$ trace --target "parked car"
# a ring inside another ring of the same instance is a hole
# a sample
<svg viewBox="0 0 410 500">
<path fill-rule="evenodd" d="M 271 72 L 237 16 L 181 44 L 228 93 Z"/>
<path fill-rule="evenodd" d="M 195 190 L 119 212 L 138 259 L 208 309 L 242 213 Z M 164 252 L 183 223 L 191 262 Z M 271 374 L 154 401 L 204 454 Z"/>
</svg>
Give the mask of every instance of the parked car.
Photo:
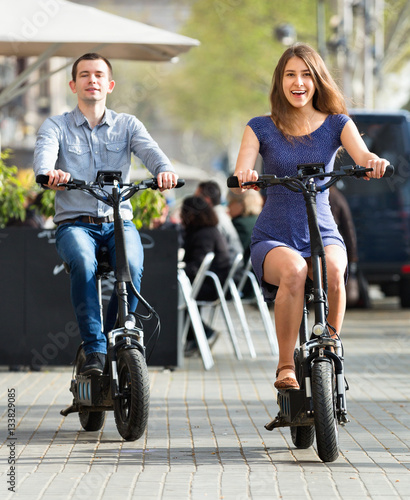
<svg viewBox="0 0 410 500">
<path fill-rule="evenodd" d="M 346 197 L 352 212 L 356 228 L 358 242 L 359 264 L 361 270 L 370 284 L 378 284 L 386 295 L 399 295 L 402 308 L 410 308 L 410 113 L 405 111 L 389 112 L 362 111 L 354 110 L 349 113 L 357 125 L 370 151 L 389 160 L 395 167 L 395 176 L 379 181 L 372 180 L 368 182 L 351 178 L 344 179 L 338 186 Z M 353 160 L 344 151 L 337 159 L 334 167 L 354 164 Z"/>
</svg>

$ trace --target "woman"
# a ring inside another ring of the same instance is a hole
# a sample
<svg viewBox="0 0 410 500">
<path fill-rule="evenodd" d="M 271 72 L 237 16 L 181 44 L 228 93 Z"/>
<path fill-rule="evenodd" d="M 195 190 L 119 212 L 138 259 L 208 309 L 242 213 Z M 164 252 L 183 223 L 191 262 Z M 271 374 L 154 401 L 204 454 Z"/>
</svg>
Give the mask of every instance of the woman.
<svg viewBox="0 0 410 500">
<path fill-rule="evenodd" d="M 218 218 L 214 209 L 204 198 L 197 196 L 188 196 L 183 202 L 180 215 L 182 225 L 185 231 L 184 240 L 184 252 L 185 272 L 192 283 L 206 254 L 212 251 L 215 255 L 209 270 L 216 274 L 223 285 L 230 271 L 230 259 L 227 241 L 217 228 Z M 206 278 L 197 296 L 198 300 L 212 301 L 218 298 L 214 283 L 210 278 Z M 185 355 L 190 356 L 197 350 L 197 346 L 192 329 L 189 330 L 185 350 Z M 210 345 L 214 344 L 217 338 L 216 332 L 204 323 L 204 329 Z"/>
<path fill-rule="evenodd" d="M 259 152 L 263 156 L 265 173 L 280 176 L 297 174 L 297 164 L 310 163 L 325 163 L 327 172 L 332 170 L 336 152 L 342 145 L 357 164 L 373 168 L 372 172 L 367 173 L 367 178 L 382 178 L 388 161 L 379 157 L 368 150 L 352 120 L 348 117 L 344 98 L 330 75 L 321 57 L 308 45 L 298 43 L 288 48 L 281 57 L 274 72 L 270 96 L 271 112 L 269 116 L 256 117 L 250 120 L 245 130 L 238 157 L 234 175 L 238 177 L 239 184 L 258 180 L 258 173 L 253 169 Z M 279 349 L 279 359 L 275 385 L 277 389 L 299 388 L 294 371 L 293 353 L 301 320 L 306 276 L 311 272 L 309 237 L 304 201 L 301 194 L 288 191 L 283 185 L 268 188 L 266 202 L 253 231 L 251 249 L 252 262 L 267 301 L 275 299 L 275 319 Z M 328 322 L 340 333 L 346 306 L 344 279 L 347 262 L 345 246 L 331 214 L 327 191 L 317 196 L 317 209 L 320 228 L 325 247 L 329 286 L 328 291 L 329 309 Z M 243 192 L 250 187 L 243 187 L 235 192 Z"/>
</svg>

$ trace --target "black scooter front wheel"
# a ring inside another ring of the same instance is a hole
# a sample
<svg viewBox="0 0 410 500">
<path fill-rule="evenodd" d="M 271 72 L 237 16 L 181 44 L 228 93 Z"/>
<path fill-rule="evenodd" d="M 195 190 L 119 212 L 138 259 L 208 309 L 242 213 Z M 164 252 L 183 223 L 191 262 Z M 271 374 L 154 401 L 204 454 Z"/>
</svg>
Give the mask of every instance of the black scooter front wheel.
<svg viewBox="0 0 410 500">
<path fill-rule="evenodd" d="M 106 411 L 89 411 L 86 407 L 82 407 L 79 412 L 79 417 L 80 423 L 84 430 L 91 432 L 100 430 L 103 426 L 105 419 L 106 415 Z M 75 367 L 75 375 L 79 374 L 81 369 L 85 362 L 86 356 L 83 349 L 81 347 L 77 354 L 76 362 Z"/>
<path fill-rule="evenodd" d="M 131 441 L 139 439 L 143 434 L 147 426 L 148 418 L 150 397 L 148 369 L 143 355 L 138 349 L 123 349 L 118 352 L 117 357 L 118 380 L 120 396 L 114 402 L 114 413 L 116 425 L 119 433 L 126 440 Z"/>
<path fill-rule="evenodd" d="M 312 390 L 314 417 L 316 436 L 317 450 L 319 456 L 323 462 L 332 462 L 336 460 L 339 454 L 338 445 L 338 436 L 337 419 L 335 407 L 335 388 L 332 362 L 327 359 L 313 362 L 312 371 Z"/>
</svg>

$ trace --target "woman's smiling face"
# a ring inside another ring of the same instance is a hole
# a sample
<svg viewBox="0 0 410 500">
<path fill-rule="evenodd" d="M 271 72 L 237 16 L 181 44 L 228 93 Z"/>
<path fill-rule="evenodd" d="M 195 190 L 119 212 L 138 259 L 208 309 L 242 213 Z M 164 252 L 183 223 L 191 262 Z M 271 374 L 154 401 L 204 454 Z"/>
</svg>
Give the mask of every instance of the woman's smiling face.
<svg viewBox="0 0 410 500">
<path fill-rule="evenodd" d="M 284 70 L 283 79 L 283 90 L 286 98 L 293 107 L 299 108 L 303 108 L 306 104 L 311 103 L 316 89 L 309 69 L 304 61 L 300 57 L 294 56 L 288 60 Z"/>
</svg>

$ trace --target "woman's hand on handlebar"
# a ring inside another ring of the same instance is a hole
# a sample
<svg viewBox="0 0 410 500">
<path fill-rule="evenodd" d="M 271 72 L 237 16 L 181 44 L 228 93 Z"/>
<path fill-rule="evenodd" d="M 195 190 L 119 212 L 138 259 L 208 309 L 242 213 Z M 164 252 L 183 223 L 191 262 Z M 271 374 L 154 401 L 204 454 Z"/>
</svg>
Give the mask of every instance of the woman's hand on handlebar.
<svg viewBox="0 0 410 500">
<path fill-rule="evenodd" d="M 70 181 L 70 174 L 61 170 L 51 170 L 45 174 L 49 176 L 49 181 L 47 185 L 50 189 L 57 190 L 65 190 L 65 186 L 58 186 L 58 184 L 64 184 Z"/>
<path fill-rule="evenodd" d="M 158 188 L 161 192 L 165 190 L 174 188 L 177 184 L 178 179 L 178 175 L 176 173 L 169 171 L 165 171 L 167 172 L 162 172 L 157 175 L 157 178 Z"/>
<path fill-rule="evenodd" d="M 237 171 L 233 174 L 238 177 L 238 182 L 241 187 L 241 192 L 243 192 L 248 189 L 252 189 L 259 190 L 260 188 L 256 186 L 248 185 L 243 187 L 243 183 L 250 182 L 255 182 L 258 180 L 259 176 L 258 172 L 257 172 L 253 169 L 246 169 L 248 170 L 241 171 Z"/>
<path fill-rule="evenodd" d="M 366 173 L 366 177 L 363 178 L 366 180 L 370 180 L 370 178 L 374 178 L 378 179 L 382 178 L 385 172 L 386 166 L 390 163 L 388 160 L 380 158 L 374 158 L 368 160 L 366 165 L 366 168 L 372 168 L 373 170 Z"/>
</svg>

